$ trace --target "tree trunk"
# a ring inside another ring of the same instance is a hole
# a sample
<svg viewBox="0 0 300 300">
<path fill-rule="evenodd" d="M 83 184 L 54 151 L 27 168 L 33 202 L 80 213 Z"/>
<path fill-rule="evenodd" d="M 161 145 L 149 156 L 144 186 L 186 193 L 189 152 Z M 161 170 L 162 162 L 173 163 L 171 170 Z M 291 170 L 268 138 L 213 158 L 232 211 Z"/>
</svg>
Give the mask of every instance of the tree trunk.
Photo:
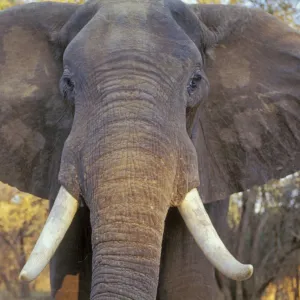
<svg viewBox="0 0 300 300">
<path fill-rule="evenodd" d="M 249 192 L 245 191 L 243 194 L 243 209 L 239 228 L 239 232 L 237 248 L 236 253 L 237 251 L 237 259 L 240 261 L 245 261 L 249 259 L 248 254 L 246 257 L 245 252 L 250 253 L 246 250 L 247 236 L 246 236 L 250 226 L 251 226 L 250 222 L 250 218 L 252 214 L 255 204 L 257 194 L 257 190 L 254 186 Z M 237 280 L 236 285 L 236 300 L 247 300 L 246 296 L 243 291 L 243 282 Z M 249 279 L 252 280 L 254 279 Z"/>
<path fill-rule="evenodd" d="M 300 272 L 298 264 L 296 266 L 296 277 L 295 275 L 296 285 L 295 289 L 294 298 L 296 300 L 300 300 Z"/>
<path fill-rule="evenodd" d="M 4 283 L 5 287 L 9 294 L 10 293 L 13 297 L 17 298 L 17 294 L 15 290 L 11 284 L 8 278 L 7 277 L 4 273 L 0 273 L 0 278 L 3 283 Z M 6 271 L 5 269 L 4 271 Z"/>
</svg>

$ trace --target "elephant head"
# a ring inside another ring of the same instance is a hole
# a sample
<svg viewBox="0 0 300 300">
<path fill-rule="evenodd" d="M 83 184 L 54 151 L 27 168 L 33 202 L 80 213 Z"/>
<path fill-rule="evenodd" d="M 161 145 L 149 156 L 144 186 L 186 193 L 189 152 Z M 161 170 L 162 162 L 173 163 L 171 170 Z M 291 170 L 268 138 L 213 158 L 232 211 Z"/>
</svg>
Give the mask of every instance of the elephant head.
<svg viewBox="0 0 300 300">
<path fill-rule="evenodd" d="M 211 263 L 224 274 L 233 279 L 244 280 L 252 274 L 252 265 L 243 265 L 234 259 L 222 243 L 211 223 L 202 203 L 213 202 L 271 179 L 282 177 L 300 169 L 300 70 L 300 35 L 268 14 L 256 10 L 234 6 L 202 5 L 186 5 L 178 0 L 135 1 L 131 0 L 112 1 L 98 0 L 81 5 L 50 3 L 30 4 L 0 12 L 0 40 L 1 162 L 0 179 L 25 191 L 50 199 L 59 191 L 44 229 L 21 275 L 23 279 L 33 280 L 49 261 L 66 233 L 65 246 L 58 249 L 56 254 L 67 258 L 62 264 L 73 261 L 74 241 L 80 244 L 79 232 L 91 226 L 91 299 L 155 299 L 158 294 L 163 299 L 175 299 L 167 290 L 170 285 L 161 285 L 169 270 L 166 255 L 161 258 L 162 246 L 168 248 L 168 234 L 163 235 L 171 225 L 165 220 L 170 207 L 177 207 L 192 235 Z M 83 222 L 75 212 L 86 207 L 90 210 L 90 220 Z M 64 275 L 69 272 L 68 267 L 56 266 L 52 270 L 52 281 L 56 290 L 56 270 L 62 267 Z M 78 244 L 74 259 L 78 259 Z M 66 246 L 66 241 L 72 242 L 73 246 Z M 76 265 L 71 272 L 78 272 Z"/>
</svg>

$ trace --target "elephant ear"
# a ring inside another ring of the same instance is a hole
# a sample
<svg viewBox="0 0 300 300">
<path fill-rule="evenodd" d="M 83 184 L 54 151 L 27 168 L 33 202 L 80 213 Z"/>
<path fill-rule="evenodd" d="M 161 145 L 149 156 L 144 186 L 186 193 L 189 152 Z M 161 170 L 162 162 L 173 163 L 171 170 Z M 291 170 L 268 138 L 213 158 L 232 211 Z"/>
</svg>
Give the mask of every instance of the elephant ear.
<svg viewBox="0 0 300 300">
<path fill-rule="evenodd" d="M 272 16 L 262 11 L 238 6 L 205 5 L 190 6 L 201 22 L 203 22 L 214 35 L 217 41 L 213 49 L 207 50 L 209 54 L 207 60 L 206 71 L 210 84 L 210 93 L 208 99 L 198 108 L 197 115 L 191 128 L 191 137 L 197 149 L 201 185 L 200 190 L 205 202 L 209 202 L 225 198 L 232 193 L 244 190 L 256 185 L 261 185 L 273 178 L 281 178 L 300 169 L 300 35 L 295 31 Z"/>
<path fill-rule="evenodd" d="M 77 5 L 52 3 L 32 3 L 0 12 L 0 140 L 0 180 L 13 186 L 41 197 L 48 197 L 51 180 L 53 173 L 58 172 L 62 147 L 71 125 L 72 117 L 67 111 L 58 89 L 59 81 L 62 71 L 62 59 L 57 54 L 57 47 L 52 42 L 55 36 L 77 8 Z"/>
</svg>

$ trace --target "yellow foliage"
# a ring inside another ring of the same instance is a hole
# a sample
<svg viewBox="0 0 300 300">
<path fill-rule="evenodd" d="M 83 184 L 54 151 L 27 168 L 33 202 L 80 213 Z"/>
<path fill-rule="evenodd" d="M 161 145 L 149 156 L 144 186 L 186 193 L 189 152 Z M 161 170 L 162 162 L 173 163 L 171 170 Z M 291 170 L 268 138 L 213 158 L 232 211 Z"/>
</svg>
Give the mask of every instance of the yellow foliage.
<svg viewBox="0 0 300 300">
<path fill-rule="evenodd" d="M 0 0 L 0 10 L 2 10 L 8 8 L 12 6 L 18 5 L 23 3 L 23 1 L 21 0 L 16 1 L 12 0 Z"/>
<path fill-rule="evenodd" d="M 240 200 L 239 197 L 241 195 L 237 194 L 232 194 L 230 198 L 228 215 L 227 217 L 227 221 L 230 228 L 237 228 L 241 220 L 241 213 L 239 203 Z"/>
<path fill-rule="evenodd" d="M 68 3 L 73 3 L 82 4 L 86 1 L 82 0 L 52 0 L 53 2 Z M 47 2 L 50 0 L 39 0 L 41 1 L 37 1 L 40 2 Z"/>
<path fill-rule="evenodd" d="M 6 9 L 10 7 L 22 4 L 26 3 L 25 2 L 24 0 L 0 0 L 0 10 Z M 83 4 L 84 2 L 84 0 L 51 0 L 54 2 L 68 3 L 72 3 Z M 36 0 L 36 2 L 46 2 L 49 0 Z"/>
<path fill-rule="evenodd" d="M 19 286 L 18 275 L 25 261 L 32 249 L 45 222 L 48 212 L 48 201 L 34 197 L 33 195 L 21 192 L 16 189 L 0 182 L 0 252 L 6 254 L 0 256 L 0 273 L 10 281 L 12 290 L 18 293 Z M 49 271 L 47 268 L 37 281 L 33 282 L 30 286 L 32 290 L 49 291 Z M 3 282 L 0 282 L 0 289 L 7 288 L 3 286 Z"/>
<path fill-rule="evenodd" d="M 263 300 L 273 300 L 280 299 L 295 300 L 299 299 L 300 295 L 300 290 L 297 299 L 297 292 L 295 295 L 295 289 L 297 289 L 297 285 L 296 278 L 294 278 L 286 277 L 283 281 L 277 284 L 270 284 L 266 290 L 265 295 L 260 299 Z"/>
<path fill-rule="evenodd" d="M 205 4 L 219 4 L 222 2 L 219 0 L 198 0 L 198 3 Z"/>
<path fill-rule="evenodd" d="M 203 4 L 222 4 L 222 1 L 220 0 L 199 0 L 196 2 Z M 229 4 L 238 4 L 242 3 L 243 0 L 229 0 L 228 3 Z"/>
<path fill-rule="evenodd" d="M 30 194 L 19 192 L 15 189 L 12 189 L 12 192 L 8 192 L 9 186 L 1 184 L 0 187 L 1 196 L 0 201 L 0 209 L 1 213 L 0 218 L 0 229 L 2 233 L 8 233 L 19 230 L 25 226 L 38 227 L 42 225 L 45 219 L 46 213 L 48 206 L 48 202 L 42 200 L 37 198 Z M 6 200 L 8 194 L 12 198 Z"/>
</svg>

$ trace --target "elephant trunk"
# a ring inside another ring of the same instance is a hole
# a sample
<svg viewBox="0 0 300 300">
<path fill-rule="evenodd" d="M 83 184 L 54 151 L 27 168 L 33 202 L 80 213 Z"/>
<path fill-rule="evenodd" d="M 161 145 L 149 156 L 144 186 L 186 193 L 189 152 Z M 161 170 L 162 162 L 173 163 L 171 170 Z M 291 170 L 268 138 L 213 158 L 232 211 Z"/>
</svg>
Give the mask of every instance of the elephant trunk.
<svg viewBox="0 0 300 300">
<path fill-rule="evenodd" d="M 109 173 L 114 174 L 107 182 L 100 179 L 91 201 L 90 209 L 91 213 L 92 239 L 93 255 L 92 285 L 91 300 L 107 299 L 151 299 L 155 299 L 157 290 L 161 249 L 164 226 L 164 222 L 170 202 L 170 194 L 160 188 L 160 182 L 154 178 L 149 178 L 149 170 L 142 168 L 145 163 L 151 170 L 151 165 L 142 154 L 138 159 L 136 151 L 128 151 L 127 156 L 135 158 L 132 165 L 127 162 L 122 167 L 119 163 L 115 168 L 111 166 Z M 152 168 L 157 164 L 152 160 Z M 101 177 L 106 175 L 102 173 Z"/>
<path fill-rule="evenodd" d="M 92 213 L 91 219 L 92 225 L 93 266 L 92 289 L 91 300 L 110 299 L 155 299 L 157 290 L 162 239 L 164 226 L 164 222 L 167 211 L 167 207 L 153 207 L 149 203 L 157 203 L 156 197 L 144 191 L 133 188 L 128 191 L 124 191 L 116 192 L 110 200 L 112 204 L 103 209 L 99 215 Z M 144 202 L 143 208 L 139 203 Z"/>
<path fill-rule="evenodd" d="M 167 137 L 149 120 L 136 118 L 133 122 L 125 112 L 126 119 L 105 123 L 106 138 L 105 143 L 100 140 L 96 151 L 91 151 L 87 158 L 88 166 L 85 172 L 85 187 L 87 203 L 90 210 L 90 219 L 92 231 L 92 248 L 93 249 L 91 300 L 112 299 L 137 299 L 135 300 L 146 299 L 152 300 L 156 298 L 164 223 L 174 190 L 174 184 L 176 173 L 176 151 L 171 148 Z M 131 104 L 127 103 L 121 107 L 126 108 Z M 102 122 L 107 117 L 103 115 Z"/>
</svg>

